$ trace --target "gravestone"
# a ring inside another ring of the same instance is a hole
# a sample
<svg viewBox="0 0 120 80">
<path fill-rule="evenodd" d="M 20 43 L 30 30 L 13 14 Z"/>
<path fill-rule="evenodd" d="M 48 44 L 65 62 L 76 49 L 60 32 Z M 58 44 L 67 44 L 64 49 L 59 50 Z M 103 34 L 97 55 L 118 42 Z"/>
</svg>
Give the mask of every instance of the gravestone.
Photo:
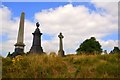
<svg viewBox="0 0 120 80">
<path fill-rule="evenodd" d="M 32 46 L 29 52 L 30 53 L 32 53 L 37 54 L 35 53 L 40 54 L 44 53 L 42 48 L 41 45 L 41 38 L 42 32 L 41 34 L 39 27 L 40 25 L 37 21 L 36 25 L 37 27 L 35 31 L 34 32 L 33 34 L 32 32 L 33 36 L 33 41 Z"/>
<path fill-rule="evenodd" d="M 63 44 L 62 40 L 64 37 L 61 32 L 58 36 L 60 41 L 59 43 L 59 47 L 58 56 L 64 57 L 65 55 L 64 56 Z"/>
<path fill-rule="evenodd" d="M 15 49 L 13 53 L 11 54 L 9 54 L 9 56 L 14 57 L 18 55 L 23 55 L 24 53 L 24 48 L 25 44 L 23 43 L 24 41 L 24 19 L 25 13 L 23 11 L 21 14 L 20 20 L 19 29 L 18 33 L 17 42 L 14 46 L 15 46 Z"/>
</svg>

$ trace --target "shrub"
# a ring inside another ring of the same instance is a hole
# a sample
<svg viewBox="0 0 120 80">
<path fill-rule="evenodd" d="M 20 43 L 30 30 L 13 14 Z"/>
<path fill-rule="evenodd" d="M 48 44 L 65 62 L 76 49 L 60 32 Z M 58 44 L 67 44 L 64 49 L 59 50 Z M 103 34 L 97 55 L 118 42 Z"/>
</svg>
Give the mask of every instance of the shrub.
<svg viewBox="0 0 120 80">
<path fill-rule="evenodd" d="M 100 43 L 97 41 L 96 41 L 95 37 L 91 37 L 90 39 L 86 39 L 79 47 L 76 51 L 78 55 L 79 54 L 89 54 L 87 53 L 92 54 L 100 54 L 102 51 Z"/>
</svg>

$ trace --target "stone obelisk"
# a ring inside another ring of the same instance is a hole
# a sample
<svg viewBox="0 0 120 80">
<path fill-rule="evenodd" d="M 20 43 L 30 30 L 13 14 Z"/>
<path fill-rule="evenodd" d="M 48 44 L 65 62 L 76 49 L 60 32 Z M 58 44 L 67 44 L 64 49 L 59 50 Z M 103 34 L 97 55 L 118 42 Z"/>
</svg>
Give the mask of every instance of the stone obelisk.
<svg viewBox="0 0 120 80">
<path fill-rule="evenodd" d="M 41 38 L 42 32 L 41 34 L 39 27 L 40 25 L 37 21 L 36 25 L 37 27 L 35 31 L 34 32 L 33 34 L 32 32 L 33 36 L 33 41 L 32 46 L 29 52 L 30 53 L 36 54 L 40 54 L 44 53 L 42 48 L 41 45 Z"/>
<path fill-rule="evenodd" d="M 17 40 L 17 43 L 15 45 L 15 52 L 14 50 L 13 56 L 15 56 L 20 55 L 24 53 L 24 48 L 25 44 L 23 43 L 24 39 L 24 19 L 25 13 L 23 11 L 21 14 L 19 28 Z"/>
<path fill-rule="evenodd" d="M 60 40 L 59 47 L 58 56 L 64 57 L 65 55 L 64 56 L 63 44 L 62 40 L 64 37 L 61 32 L 58 36 Z"/>
</svg>

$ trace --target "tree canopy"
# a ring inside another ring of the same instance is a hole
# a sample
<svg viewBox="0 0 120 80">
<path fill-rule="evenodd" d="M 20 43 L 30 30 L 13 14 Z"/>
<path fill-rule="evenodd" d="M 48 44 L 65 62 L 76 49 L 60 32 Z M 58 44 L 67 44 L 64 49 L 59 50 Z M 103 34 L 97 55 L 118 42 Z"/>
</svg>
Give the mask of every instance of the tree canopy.
<svg viewBox="0 0 120 80">
<path fill-rule="evenodd" d="M 94 37 L 89 38 L 91 39 L 87 39 L 79 46 L 80 47 L 76 50 L 77 54 L 99 54 L 103 51 L 102 50 L 100 43 L 98 41 L 97 42 L 95 37 Z"/>
</svg>

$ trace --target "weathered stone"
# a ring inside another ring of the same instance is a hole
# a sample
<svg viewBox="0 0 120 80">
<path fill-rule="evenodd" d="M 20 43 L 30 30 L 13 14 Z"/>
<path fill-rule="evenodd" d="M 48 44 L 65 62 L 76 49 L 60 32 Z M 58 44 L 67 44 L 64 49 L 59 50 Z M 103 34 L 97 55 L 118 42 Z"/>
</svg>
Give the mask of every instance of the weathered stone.
<svg viewBox="0 0 120 80">
<path fill-rule="evenodd" d="M 42 34 L 39 29 L 39 23 L 37 21 L 36 25 L 37 27 L 34 33 L 32 33 L 33 35 L 33 41 L 32 46 L 29 52 L 30 53 L 35 53 L 40 54 L 44 53 L 42 48 L 41 45 L 41 36 Z"/>
<path fill-rule="evenodd" d="M 58 36 L 60 39 L 59 47 L 58 56 L 64 57 L 65 56 L 64 53 L 62 40 L 64 37 L 61 32 Z"/>
<path fill-rule="evenodd" d="M 17 39 L 17 43 L 15 45 L 15 50 L 11 55 L 11 57 L 15 57 L 15 56 L 24 54 L 24 48 L 25 44 L 23 43 L 24 39 L 24 17 L 25 13 L 23 12 L 22 11 L 21 15 L 19 27 L 18 35 Z M 9 54 L 9 56 L 10 56 L 10 55 Z"/>
</svg>

